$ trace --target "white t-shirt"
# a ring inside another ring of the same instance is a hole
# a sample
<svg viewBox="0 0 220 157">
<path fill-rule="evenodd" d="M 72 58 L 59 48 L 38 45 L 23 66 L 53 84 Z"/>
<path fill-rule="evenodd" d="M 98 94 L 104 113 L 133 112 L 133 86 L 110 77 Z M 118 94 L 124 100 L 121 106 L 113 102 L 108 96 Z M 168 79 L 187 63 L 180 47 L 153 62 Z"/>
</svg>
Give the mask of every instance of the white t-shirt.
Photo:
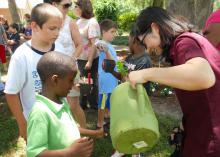
<svg viewBox="0 0 220 157">
<path fill-rule="evenodd" d="M 71 57 L 72 57 L 74 52 L 75 52 L 75 45 L 72 38 L 71 33 L 70 27 L 70 23 L 72 19 L 68 16 L 66 16 L 65 19 L 64 24 L 62 28 L 59 33 L 59 35 L 56 41 L 56 42 L 61 44 L 64 48 L 64 49 L 63 53 Z"/>
<path fill-rule="evenodd" d="M 80 56 L 79 59 L 86 60 L 88 60 L 88 56 L 90 52 L 89 39 L 93 38 L 97 38 L 97 40 L 100 36 L 100 27 L 96 19 L 95 18 L 85 19 L 81 18 L 75 23 L 77 23 L 79 30 L 80 33 L 83 39 L 83 51 Z M 96 54 L 96 58 L 98 55 L 99 54 Z"/>
<path fill-rule="evenodd" d="M 42 88 L 42 86 L 41 81 L 36 69 L 38 61 L 42 56 L 43 54 L 38 53 L 30 48 L 28 45 L 31 45 L 31 41 L 26 42 L 28 43 L 24 43 L 16 49 L 15 53 L 12 56 L 10 62 L 8 71 L 6 84 L 4 92 L 8 94 L 20 94 L 21 103 L 23 108 L 23 113 L 26 119 L 28 118 L 28 115 L 35 101 L 35 92 L 40 92 Z M 63 46 L 56 43 L 55 46 L 55 51 L 62 52 L 63 50 Z"/>
</svg>

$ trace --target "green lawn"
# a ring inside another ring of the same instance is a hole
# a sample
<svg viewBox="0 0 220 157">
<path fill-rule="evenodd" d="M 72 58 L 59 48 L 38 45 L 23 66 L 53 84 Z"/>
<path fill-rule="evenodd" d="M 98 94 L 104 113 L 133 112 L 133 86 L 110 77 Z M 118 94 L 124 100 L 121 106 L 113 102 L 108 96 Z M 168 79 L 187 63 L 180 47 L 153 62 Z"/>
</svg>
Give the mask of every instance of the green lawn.
<svg viewBox="0 0 220 157">
<path fill-rule="evenodd" d="M 0 157 L 12 157 L 14 153 L 19 152 L 19 154 L 24 154 L 24 145 L 21 141 L 17 142 L 18 132 L 17 124 L 16 124 L 15 120 L 11 115 L 5 103 L 5 100 L 3 96 L 0 96 L 0 150 Z M 173 118 L 164 116 L 157 116 L 159 121 L 161 137 L 157 145 L 149 152 L 145 154 L 143 154 L 143 156 L 152 157 L 167 157 L 172 152 L 172 148 L 168 145 L 167 140 L 167 135 L 168 137 L 170 131 L 174 126 L 178 124 L 178 121 Z M 102 139 L 97 139 L 95 142 L 95 148 L 94 152 L 93 157 L 109 157 L 113 151 L 110 138 L 104 138 Z M 94 128 L 97 115 L 97 112 L 93 111 L 88 111 L 87 114 L 88 126 L 92 128 Z M 129 155 L 126 156 L 129 157 Z"/>
</svg>

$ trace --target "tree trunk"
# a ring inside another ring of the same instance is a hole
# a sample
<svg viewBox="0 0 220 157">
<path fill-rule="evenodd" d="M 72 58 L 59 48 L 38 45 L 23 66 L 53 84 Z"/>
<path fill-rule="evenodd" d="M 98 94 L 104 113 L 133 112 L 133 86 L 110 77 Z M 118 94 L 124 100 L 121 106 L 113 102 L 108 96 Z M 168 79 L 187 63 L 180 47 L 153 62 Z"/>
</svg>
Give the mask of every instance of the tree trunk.
<svg viewBox="0 0 220 157">
<path fill-rule="evenodd" d="M 214 0 L 169 0 L 167 4 L 167 10 L 174 14 L 179 15 L 181 15 L 187 18 L 189 21 L 200 29 L 202 29 L 208 16 L 209 16 L 213 9 L 213 6 Z"/>
<path fill-rule="evenodd" d="M 13 22 L 20 24 L 19 23 L 21 22 L 20 19 L 17 9 L 17 6 L 15 0 L 8 0 L 8 6 Z"/>
<path fill-rule="evenodd" d="M 214 0 L 196 0 L 196 6 L 195 11 L 196 19 L 195 17 L 196 23 L 197 24 L 199 28 L 203 28 L 205 24 L 205 22 L 210 14 L 212 13 L 213 9 Z"/>
<path fill-rule="evenodd" d="M 159 7 L 163 8 L 164 6 L 164 0 L 153 0 L 153 2 L 152 6 Z"/>
</svg>

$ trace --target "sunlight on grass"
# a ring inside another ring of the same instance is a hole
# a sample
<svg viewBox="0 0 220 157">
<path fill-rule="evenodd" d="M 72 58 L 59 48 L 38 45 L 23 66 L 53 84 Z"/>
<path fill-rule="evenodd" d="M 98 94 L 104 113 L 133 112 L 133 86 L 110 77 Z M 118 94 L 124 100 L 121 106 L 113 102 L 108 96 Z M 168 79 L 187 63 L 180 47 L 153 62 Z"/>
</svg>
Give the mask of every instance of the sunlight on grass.
<svg viewBox="0 0 220 157">
<path fill-rule="evenodd" d="M 17 125 L 15 119 L 11 117 L 11 114 L 8 109 L 6 104 L 0 106 L 0 157 L 26 157 L 25 152 L 25 143 L 21 138 L 17 139 L 18 135 L 18 130 Z M 177 125 L 178 121 L 175 119 L 167 116 L 163 116 L 159 115 L 160 116 L 157 116 L 159 123 L 160 130 L 161 136 L 158 143 L 157 144 L 152 150 L 146 153 L 142 154 L 142 156 L 151 157 L 168 157 L 173 150 L 168 144 L 167 139 L 168 136 L 173 127 Z M 95 142 L 95 147 L 93 157 L 110 157 L 114 150 L 112 146 L 110 137 L 106 137 L 108 138 L 96 139 Z M 97 118 L 97 112 L 93 110 L 90 110 L 86 112 L 88 124 L 87 126 L 94 129 L 96 124 Z M 6 101 L 1 98 L 1 102 Z M 130 155 L 126 155 L 126 157 L 130 157 Z"/>
</svg>

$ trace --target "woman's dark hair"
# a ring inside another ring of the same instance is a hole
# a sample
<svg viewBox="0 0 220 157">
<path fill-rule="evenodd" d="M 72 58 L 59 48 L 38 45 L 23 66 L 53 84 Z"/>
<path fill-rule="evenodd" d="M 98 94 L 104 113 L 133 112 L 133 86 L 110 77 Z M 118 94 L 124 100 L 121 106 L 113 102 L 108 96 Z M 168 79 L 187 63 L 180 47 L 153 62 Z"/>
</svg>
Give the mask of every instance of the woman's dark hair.
<svg viewBox="0 0 220 157">
<path fill-rule="evenodd" d="M 86 18 L 84 19 L 89 19 L 93 17 L 94 17 L 93 9 L 92 4 L 90 0 L 78 0 L 75 2 L 75 6 L 76 5 L 81 9 L 82 13 L 81 17 Z"/>
<path fill-rule="evenodd" d="M 135 40 L 132 42 L 137 42 L 141 44 L 140 40 L 138 38 L 138 34 L 137 30 L 138 30 L 136 25 L 133 25 L 133 26 L 129 34 L 129 36 L 133 38 Z"/>
<path fill-rule="evenodd" d="M 58 3 L 59 3 L 63 0 L 44 0 L 44 3 L 47 3 L 52 4 L 53 2 Z"/>
<path fill-rule="evenodd" d="M 169 52 L 170 46 L 172 42 L 176 37 L 185 32 L 195 32 L 193 25 L 188 23 L 187 20 L 181 20 L 181 19 L 170 14 L 170 13 L 163 9 L 158 7 L 147 7 L 146 9 L 142 10 L 140 14 L 137 18 L 136 23 L 137 28 L 136 35 L 138 36 L 143 34 L 152 32 L 151 28 L 151 24 L 154 23 L 159 27 L 159 32 L 161 40 L 161 46 L 163 50 L 162 56 L 166 59 L 170 58 L 169 57 Z"/>
</svg>

